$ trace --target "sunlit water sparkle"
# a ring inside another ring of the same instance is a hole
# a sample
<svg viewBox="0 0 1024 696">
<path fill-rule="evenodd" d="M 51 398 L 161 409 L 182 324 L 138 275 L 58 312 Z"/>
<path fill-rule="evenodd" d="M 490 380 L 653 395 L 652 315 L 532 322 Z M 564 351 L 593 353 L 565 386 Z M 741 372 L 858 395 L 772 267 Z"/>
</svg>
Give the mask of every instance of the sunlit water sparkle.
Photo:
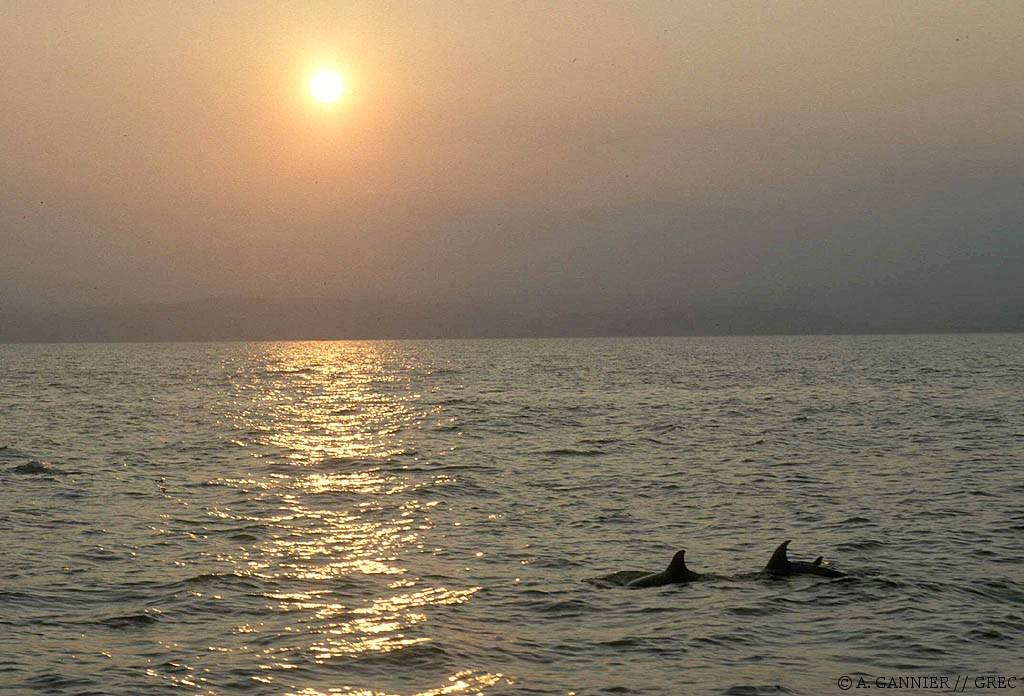
<svg viewBox="0 0 1024 696">
<path fill-rule="evenodd" d="M 833 693 L 839 675 L 1020 673 L 1024 607 L 1024 335 L 966 336 L 0 346 L 0 690 L 14 693 L 387 695 L 498 694 Z M 598 589 L 581 580 L 624 568 L 661 570 L 677 548 L 686 548 L 691 568 L 727 574 L 761 569 L 777 542 L 791 537 L 794 557 L 827 556 L 852 579 L 727 580 L 648 590 Z"/>
</svg>

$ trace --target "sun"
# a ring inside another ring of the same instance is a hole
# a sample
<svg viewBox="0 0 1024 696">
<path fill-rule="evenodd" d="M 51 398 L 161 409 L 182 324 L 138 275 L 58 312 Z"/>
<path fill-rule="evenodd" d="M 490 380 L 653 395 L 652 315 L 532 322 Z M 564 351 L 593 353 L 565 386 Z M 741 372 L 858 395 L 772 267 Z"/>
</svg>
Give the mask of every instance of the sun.
<svg viewBox="0 0 1024 696">
<path fill-rule="evenodd" d="M 336 70 L 325 69 L 317 72 L 312 76 L 309 82 L 309 87 L 310 93 L 316 101 L 327 104 L 337 102 L 341 97 L 344 91 L 344 84 L 341 76 Z"/>
</svg>

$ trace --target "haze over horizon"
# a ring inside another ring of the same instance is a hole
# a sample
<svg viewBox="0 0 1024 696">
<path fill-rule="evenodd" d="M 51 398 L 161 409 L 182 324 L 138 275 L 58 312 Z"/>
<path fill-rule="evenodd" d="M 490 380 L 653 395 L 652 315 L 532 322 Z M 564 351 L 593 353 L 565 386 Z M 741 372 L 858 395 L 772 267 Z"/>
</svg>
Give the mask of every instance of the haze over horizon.
<svg viewBox="0 0 1024 696">
<path fill-rule="evenodd" d="M 753 307 L 829 316 L 848 326 L 1024 329 L 1024 47 L 1021 3 L 771 3 L 518 4 L 447 2 L 334 5 L 224 2 L 186 8 L 148 1 L 117 8 L 83 3 L 6 3 L 0 33 L 0 149 L 0 306 L 48 315 L 83 306 L 181 303 L 206 298 L 336 298 L 367 306 L 459 304 L 487 310 L 514 307 L 534 318 L 645 307 L 654 323 L 663 307 Z M 326 66 L 344 79 L 337 103 L 318 103 L 306 90 L 310 74 Z"/>
</svg>

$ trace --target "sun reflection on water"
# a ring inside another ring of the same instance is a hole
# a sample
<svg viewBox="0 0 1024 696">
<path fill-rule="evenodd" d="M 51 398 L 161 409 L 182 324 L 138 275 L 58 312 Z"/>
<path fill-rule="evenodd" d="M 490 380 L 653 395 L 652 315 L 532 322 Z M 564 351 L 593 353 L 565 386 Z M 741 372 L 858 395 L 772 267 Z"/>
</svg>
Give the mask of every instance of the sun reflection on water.
<svg viewBox="0 0 1024 696">
<path fill-rule="evenodd" d="M 325 665 L 377 656 L 392 656 L 414 647 L 435 645 L 437 632 L 424 630 L 433 615 L 471 600 L 481 587 L 450 588 L 426 582 L 409 569 L 410 560 L 434 550 L 424 537 L 432 532 L 438 503 L 436 492 L 456 482 L 446 475 L 409 474 L 404 462 L 417 463 L 415 435 L 418 424 L 437 414 L 421 405 L 411 377 L 421 367 L 384 343 L 271 344 L 263 371 L 238 374 L 231 391 L 233 442 L 255 454 L 249 471 L 208 481 L 237 493 L 208 513 L 220 523 L 249 531 L 229 559 L 239 576 L 255 577 L 272 586 L 259 593 L 275 620 L 242 624 L 235 634 L 253 636 L 252 653 L 262 656 L 260 682 L 272 683 L 304 664 Z M 505 678 L 500 674 L 463 670 L 451 676 L 444 685 L 418 692 L 416 696 L 482 692 Z M 311 688 L 289 692 L 303 696 L 330 694 L 389 696 L 387 692 L 337 686 L 322 692 Z M 287 639 L 277 647 L 256 648 L 273 641 L 265 635 L 275 629 Z"/>
<path fill-rule="evenodd" d="M 499 673 L 475 673 L 470 670 L 465 670 L 449 677 L 446 684 L 439 687 L 417 692 L 411 696 L 443 696 L 451 694 L 483 694 L 485 689 L 504 681 L 508 684 L 513 683 Z M 288 692 L 288 696 L 401 696 L 390 692 L 362 689 L 355 689 L 347 687 L 341 687 L 324 690 L 306 689 L 296 692 Z"/>
<path fill-rule="evenodd" d="M 265 372 L 235 385 L 235 398 L 247 405 L 239 411 L 237 426 L 254 437 L 254 443 L 286 450 L 288 458 L 301 463 L 400 456 L 410 451 L 399 435 L 423 415 L 414 405 L 420 395 L 411 391 L 394 366 L 395 355 L 381 343 L 284 343 L 274 346 Z"/>
</svg>

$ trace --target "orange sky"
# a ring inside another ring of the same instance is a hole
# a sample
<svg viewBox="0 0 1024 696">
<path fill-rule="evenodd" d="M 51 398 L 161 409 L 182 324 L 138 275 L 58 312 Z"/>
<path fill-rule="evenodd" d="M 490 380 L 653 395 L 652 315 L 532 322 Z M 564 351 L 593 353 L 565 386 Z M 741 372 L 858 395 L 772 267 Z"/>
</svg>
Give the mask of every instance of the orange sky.
<svg viewBox="0 0 1024 696">
<path fill-rule="evenodd" d="M 482 216 L 673 201 L 685 206 L 729 199 L 742 208 L 784 199 L 790 207 L 840 198 L 859 182 L 895 173 L 926 188 L 952 168 L 1019 166 L 1010 154 L 1023 146 L 1024 5 L 1014 2 L 826 2 L 464 3 L 439 0 L 413 3 L 5 3 L 0 31 L 0 139 L 4 209 L 0 214 L 0 291 L 17 301 L 124 301 L 241 293 L 377 292 L 381 273 L 419 278 L 411 287 L 430 288 L 431 276 L 457 274 L 466 261 L 437 251 L 438 233 Z M 348 94 L 333 108 L 313 103 L 307 92 L 308 75 L 320 65 L 335 65 L 346 75 Z M 500 235 L 492 221 L 469 236 Z M 450 291 L 472 293 L 468 280 Z"/>
</svg>

